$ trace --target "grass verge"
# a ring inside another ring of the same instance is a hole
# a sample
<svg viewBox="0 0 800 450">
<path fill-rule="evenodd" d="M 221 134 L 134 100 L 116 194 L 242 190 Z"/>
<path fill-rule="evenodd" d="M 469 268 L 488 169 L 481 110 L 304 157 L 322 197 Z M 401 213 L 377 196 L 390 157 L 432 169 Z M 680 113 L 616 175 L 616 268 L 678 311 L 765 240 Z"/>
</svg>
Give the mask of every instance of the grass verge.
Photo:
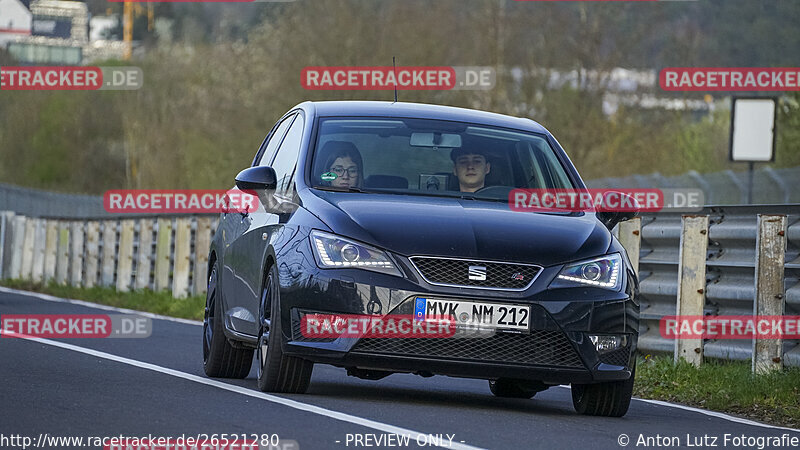
<svg viewBox="0 0 800 450">
<path fill-rule="evenodd" d="M 128 292 L 117 292 L 115 288 L 105 287 L 81 288 L 68 286 L 64 286 L 53 283 L 45 284 L 16 280 L 1 280 L 0 285 L 12 288 L 43 293 L 64 298 L 83 300 L 100 304 L 154 313 L 167 316 L 203 321 L 205 302 L 205 296 L 194 296 L 182 299 L 175 299 L 169 291 L 157 292 L 149 290 L 140 290 Z"/>
<path fill-rule="evenodd" d="M 800 368 L 787 368 L 783 371 L 760 375 L 752 375 L 750 362 L 707 360 L 698 368 L 683 360 L 675 364 L 671 356 L 648 356 L 638 360 L 634 395 L 640 398 L 663 400 L 711 410 L 724 412 L 762 422 L 794 428 L 800 427 Z"/>
</svg>

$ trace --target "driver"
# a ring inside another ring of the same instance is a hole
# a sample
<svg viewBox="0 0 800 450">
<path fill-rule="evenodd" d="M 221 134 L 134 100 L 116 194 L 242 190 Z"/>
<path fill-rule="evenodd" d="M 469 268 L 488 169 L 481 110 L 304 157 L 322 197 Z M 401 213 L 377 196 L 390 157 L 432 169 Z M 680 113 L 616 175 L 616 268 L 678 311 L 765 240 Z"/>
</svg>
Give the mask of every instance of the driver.
<svg viewBox="0 0 800 450">
<path fill-rule="evenodd" d="M 486 175 L 490 172 L 491 165 L 487 160 L 486 154 L 482 149 L 460 147 L 452 150 L 450 156 L 454 164 L 453 174 L 457 177 L 459 183 L 460 191 L 465 192 L 475 192 L 484 187 Z"/>
</svg>

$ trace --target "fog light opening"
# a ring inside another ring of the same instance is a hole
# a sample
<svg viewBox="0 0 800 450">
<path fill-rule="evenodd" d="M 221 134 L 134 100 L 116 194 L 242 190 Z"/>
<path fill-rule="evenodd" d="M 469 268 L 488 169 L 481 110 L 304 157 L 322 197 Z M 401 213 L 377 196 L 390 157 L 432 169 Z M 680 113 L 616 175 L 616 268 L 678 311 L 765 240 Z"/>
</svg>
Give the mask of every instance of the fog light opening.
<svg viewBox="0 0 800 450">
<path fill-rule="evenodd" d="M 627 346 L 627 336 L 623 335 L 589 335 L 589 338 L 595 347 L 598 353 L 607 353 Z"/>
</svg>

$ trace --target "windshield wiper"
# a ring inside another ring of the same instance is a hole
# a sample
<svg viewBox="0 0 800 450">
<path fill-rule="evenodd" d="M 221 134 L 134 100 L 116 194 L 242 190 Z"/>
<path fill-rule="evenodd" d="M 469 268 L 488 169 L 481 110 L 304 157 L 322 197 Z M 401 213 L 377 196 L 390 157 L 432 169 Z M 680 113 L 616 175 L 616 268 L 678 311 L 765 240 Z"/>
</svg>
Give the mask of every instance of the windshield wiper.
<svg viewBox="0 0 800 450">
<path fill-rule="evenodd" d="M 499 202 L 504 203 L 508 200 L 488 197 L 476 196 L 472 193 L 462 193 L 459 195 L 455 193 L 451 194 L 442 194 L 429 191 L 422 191 L 418 192 L 414 191 L 408 191 L 400 192 L 388 190 L 366 190 L 356 187 L 341 188 L 328 186 L 314 186 L 315 189 L 332 192 L 347 192 L 370 193 L 379 194 L 402 195 L 420 196 L 446 198 L 458 198 L 466 200 L 484 201 Z"/>
<path fill-rule="evenodd" d="M 347 189 L 327 186 L 315 186 L 316 189 L 325 190 L 323 191 L 340 192 L 357 192 L 362 193 L 367 192 L 357 187 L 348 187 Z"/>
<path fill-rule="evenodd" d="M 507 203 L 509 201 L 506 198 L 500 199 L 492 197 L 488 197 L 476 196 L 471 193 L 465 193 L 460 196 L 461 199 L 469 200 L 482 201 L 486 201 L 503 203 Z"/>
</svg>

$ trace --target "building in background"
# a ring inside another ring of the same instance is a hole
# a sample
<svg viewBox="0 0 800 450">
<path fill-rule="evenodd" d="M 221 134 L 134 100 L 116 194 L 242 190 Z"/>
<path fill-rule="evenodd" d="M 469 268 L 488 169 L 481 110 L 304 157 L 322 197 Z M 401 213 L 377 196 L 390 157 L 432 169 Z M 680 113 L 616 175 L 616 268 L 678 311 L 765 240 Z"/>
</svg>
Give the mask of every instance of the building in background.
<svg viewBox="0 0 800 450">
<path fill-rule="evenodd" d="M 11 4 L 20 4 L 28 13 L 28 33 L 18 33 L 3 45 L 7 47 L 9 53 L 22 65 L 76 65 L 87 64 L 97 60 L 120 59 L 126 46 L 121 41 L 105 40 L 102 31 L 108 28 L 116 18 L 94 18 L 92 22 L 97 26 L 97 39 L 90 39 L 89 14 L 87 6 L 84 2 L 76 1 L 38 0 L 31 2 L 29 11 L 19 0 L 0 0 L 0 5 Z M 0 8 L 0 24 L 6 21 L 9 16 L 4 8 Z M 20 11 L 17 16 L 25 16 Z"/>
<path fill-rule="evenodd" d="M 38 0 L 31 3 L 30 10 L 32 16 L 30 35 L 16 38 L 13 42 L 8 43 L 8 51 L 21 65 L 78 65 L 83 61 L 83 48 L 88 42 L 88 9 L 86 3 L 69 1 Z"/>
<path fill-rule="evenodd" d="M 29 36 L 31 32 L 32 13 L 28 8 L 27 1 L 15 0 L 0 0 L 0 48 L 5 48 L 7 43 L 23 36 Z"/>
</svg>

